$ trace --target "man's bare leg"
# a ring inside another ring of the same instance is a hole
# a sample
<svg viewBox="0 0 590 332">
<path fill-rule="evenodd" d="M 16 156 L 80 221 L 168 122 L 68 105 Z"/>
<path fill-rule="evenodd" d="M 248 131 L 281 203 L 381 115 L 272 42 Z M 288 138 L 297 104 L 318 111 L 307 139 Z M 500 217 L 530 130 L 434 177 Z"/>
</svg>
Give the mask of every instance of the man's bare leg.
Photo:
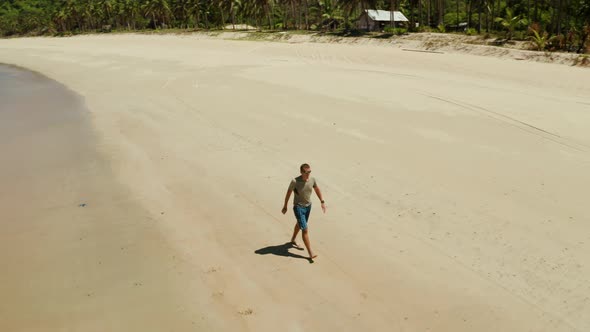
<svg viewBox="0 0 590 332">
<path fill-rule="evenodd" d="M 316 258 L 318 256 L 314 254 L 313 253 L 311 250 L 309 238 L 308 231 L 307 229 L 303 230 L 302 231 L 302 237 L 305 245 L 309 254 L 310 259 Z"/>
<path fill-rule="evenodd" d="M 296 241 L 296 238 L 300 229 L 298 222 L 295 222 L 295 224 L 292 237 L 291 240 L 291 242 L 294 246 L 299 247 Z"/>
</svg>

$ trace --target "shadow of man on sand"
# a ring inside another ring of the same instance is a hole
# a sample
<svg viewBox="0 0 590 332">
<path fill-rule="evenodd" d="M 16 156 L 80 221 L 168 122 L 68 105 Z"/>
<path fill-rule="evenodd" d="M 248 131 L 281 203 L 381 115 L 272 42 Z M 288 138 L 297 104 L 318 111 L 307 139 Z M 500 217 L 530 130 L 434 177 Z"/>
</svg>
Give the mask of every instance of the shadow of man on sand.
<svg viewBox="0 0 590 332">
<path fill-rule="evenodd" d="M 305 250 L 297 246 L 290 242 L 288 242 L 283 244 L 279 245 L 265 247 L 257 250 L 256 249 L 255 253 L 261 255 L 271 254 L 279 256 L 289 257 L 303 259 L 308 260 L 311 264 L 313 261 L 309 257 L 305 257 L 301 255 L 290 252 L 289 249 L 293 248 L 299 250 Z"/>
</svg>

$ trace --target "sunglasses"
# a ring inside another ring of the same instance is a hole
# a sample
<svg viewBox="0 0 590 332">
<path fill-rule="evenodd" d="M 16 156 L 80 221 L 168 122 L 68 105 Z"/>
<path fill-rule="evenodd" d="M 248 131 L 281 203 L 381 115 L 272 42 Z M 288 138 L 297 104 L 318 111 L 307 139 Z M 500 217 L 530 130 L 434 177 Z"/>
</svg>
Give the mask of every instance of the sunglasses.
<svg viewBox="0 0 590 332">
<path fill-rule="evenodd" d="M 307 170 L 309 171 L 304 171 L 303 174 L 310 174 L 311 172 L 311 170 Z"/>
</svg>

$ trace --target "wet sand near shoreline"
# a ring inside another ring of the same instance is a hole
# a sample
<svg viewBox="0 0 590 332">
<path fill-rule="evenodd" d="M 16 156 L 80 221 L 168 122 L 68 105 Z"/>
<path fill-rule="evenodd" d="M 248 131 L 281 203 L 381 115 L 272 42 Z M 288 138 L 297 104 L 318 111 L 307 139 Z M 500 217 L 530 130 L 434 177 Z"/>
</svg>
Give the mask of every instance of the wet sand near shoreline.
<svg viewBox="0 0 590 332">
<path fill-rule="evenodd" d="M 65 330 L 88 331 L 163 331 L 173 327 L 187 329 L 204 326 L 198 314 L 185 312 L 190 306 L 184 300 L 184 288 L 191 282 L 182 277 L 182 259 L 159 234 L 154 218 L 137 204 L 132 194 L 116 181 L 109 165 L 97 150 L 97 142 L 83 98 L 44 76 L 15 67 L 0 66 L 0 149 L 2 156 L 0 167 L 0 203 L 1 219 L 0 264 L 2 272 L 0 276 L 0 329 L 4 331 L 61 331 Z"/>
</svg>

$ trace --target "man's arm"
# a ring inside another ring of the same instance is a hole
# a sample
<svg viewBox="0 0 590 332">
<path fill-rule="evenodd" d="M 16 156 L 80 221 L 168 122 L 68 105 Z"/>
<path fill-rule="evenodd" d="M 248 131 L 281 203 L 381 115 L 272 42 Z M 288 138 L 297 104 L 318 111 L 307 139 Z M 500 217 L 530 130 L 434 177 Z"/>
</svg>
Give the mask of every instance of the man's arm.
<svg viewBox="0 0 590 332">
<path fill-rule="evenodd" d="M 289 188 L 286 193 L 284 204 L 282 211 L 282 212 L 284 215 L 287 211 L 287 207 L 290 196 L 293 191 L 291 188 Z"/>
<path fill-rule="evenodd" d="M 321 191 L 318 185 L 316 185 L 313 187 L 316 194 L 320 200 L 321 204 L 321 207 L 324 213 L 326 212 L 326 208 Z"/>
</svg>

